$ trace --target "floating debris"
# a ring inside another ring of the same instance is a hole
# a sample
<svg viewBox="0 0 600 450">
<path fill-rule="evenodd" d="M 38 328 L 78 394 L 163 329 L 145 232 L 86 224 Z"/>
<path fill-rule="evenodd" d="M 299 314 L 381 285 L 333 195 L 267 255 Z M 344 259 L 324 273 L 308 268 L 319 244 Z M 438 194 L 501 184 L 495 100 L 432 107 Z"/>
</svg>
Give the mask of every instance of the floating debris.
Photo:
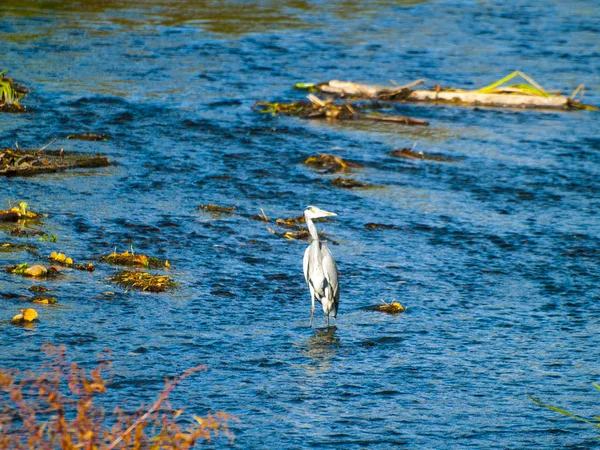
<svg viewBox="0 0 600 450">
<path fill-rule="evenodd" d="M 373 308 L 377 311 L 384 312 L 390 314 L 396 314 L 407 311 L 406 310 L 406 308 L 402 306 L 399 302 L 395 301 L 391 303 L 382 302 L 385 304 L 381 305 L 377 305 Z"/>
<path fill-rule="evenodd" d="M 30 302 L 36 304 L 52 305 L 56 304 L 56 299 L 55 297 L 51 297 L 39 295 L 37 295 L 30 299 Z"/>
<path fill-rule="evenodd" d="M 397 229 L 399 228 L 395 225 L 383 224 L 371 223 L 367 223 L 366 225 L 365 223 L 365 228 L 369 230 L 384 229 Z"/>
<path fill-rule="evenodd" d="M 162 275 L 155 275 L 145 272 L 122 270 L 110 278 L 119 285 L 128 289 L 134 289 L 151 292 L 163 292 L 176 286 L 176 283 L 170 277 Z"/>
<path fill-rule="evenodd" d="M 456 160 L 453 158 L 437 155 L 431 155 L 420 152 L 414 151 L 414 146 L 413 149 L 407 148 L 399 149 L 395 149 L 388 153 L 392 156 L 405 158 L 410 159 L 414 159 L 431 161 L 446 162 L 451 162 Z"/>
<path fill-rule="evenodd" d="M 65 138 L 70 139 L 82 140 L 93 141 L 105 141 L 109 139 L 110 137 L 106 134 L 95 133 L 89 132 L 82 132 L 84 133 L 74 134 L 69 135 Z"/>
<path fill-rule="evenodd" d="M 310 157 L 305 160 L 304 164 L 326 171 L 327 173 L 344 172 L 351 170 L 353 168 L 360 168 L 364 166 L 350 161 L 343 160 L 342 158 L 331 155 L 323 154 L 319 155 Z"/>
<path fill-rule="evenodd" d="M 235 209 L 234 205 L 230 207 L 225 207 L 212 204 L 204 204 L 206 205 L 201 205 L 197 207 L 197 209 L 209 212 L 216 213 L 233 213 Z"/>
<path fill-rule="evenodd" d="M 108 255 L 101 257 L 100 260 L 111 264 L 134 267 L 155 268 L 166 268 L 170 267 L 169 261 L 142 254 L 135 254 L 128 251 L 118 254 L 116 251 Z"/>
<path fill-rule="evenodd" d="M 71 169 L 86 168 L 94 168 L 107 167 L 113 165 L 106 156 L 66 152 L 63 149 L 59 150 L 28 150 L 6 149 L 0 151 L 0 175 L 7 176 L 31 176 L 43 173 L 49 173 Z"/>
<path fill-rule="evenodd" d="M 0 111 L 7 112 L 17 113 L 25 111 L 25 108 L 19 104 L 19 99 L 23 98 L 28 93 L 28 89 L 24 86 L 16 82 L 11 78 L 5 76 L 6 71 L 2 71 L 0 74 Z"/>
<path fill-rule="evenodd" d="M 20 202 L 18 207 L 13 207 L 7 210 L 0 210 L 0 222 L 15 222 L 25 220 L 38 219 L 42 216 L 37 213 L 28 210 L 28 204 L 24 201 Z"/>
<path fill-rule="evenodd" d="M 401 87 L 376 86 L 344 81 L 334 80 L 316 85 L 304 84 L 314 89 L 341 97 L 359 97 L 380 100 L 390 100 L 406 102 L 426 102 L 438 104 L 451 104 L 461 106 L 484 106 L 510 108 L 524 108 L 579 109 L 599 111 L 597 107 L 581 103 L 584 90 L 584 85 L 579 85 L 570 96 L 548 92 L 530 77 L 521 72 L 516 71 L 492 84 L 476 90 L 467 90 L 451 88 L 445 88 L 437 85 L 431 90 L 412 89 L 425 81 L 419 80 Z M 515 77 L 521 77 L 526 83 L 511 85 L 505 85 Z M 575 99 L 580 93 L 580 100 Z"/>
<path fill-rule="evenodd" d="M 28 308 L 20 311 L 22 312 L 14 316 L 11 321 L 13 324 L 17 324 L 28 323 L 33 322 L 39 316 L 36 310 L 32 308 Z"/>
<path fill-rule="evenodd" d="M 384 115 L 367 112 L 361 113 L 362 108 L 355 104 L 346 103 L 342 104 L 335 104 L 333 99 L 323 100 L 312 94 L 308 94 L 309 101 L 300 101 L 289 103 L 272 103 L 259 101 L 255 103 L 252 109 L 258 108 L 261 113 L 269 113 L 274 115 L 281 114 L 307 119 L 348 120 L 368 120 L 394 122 L 410 125 L 429 125 L 428 121 L 402 116 Z"/>
<path fill-rule="evenodd" d="M 374 187 L 374 186 L 366 183 L 360 182 L 351 178 L 346 178 L 338 177 L 330 182 L 335 186 L 348 189 L 361 188 L 365 188 Z"/>
</svg>

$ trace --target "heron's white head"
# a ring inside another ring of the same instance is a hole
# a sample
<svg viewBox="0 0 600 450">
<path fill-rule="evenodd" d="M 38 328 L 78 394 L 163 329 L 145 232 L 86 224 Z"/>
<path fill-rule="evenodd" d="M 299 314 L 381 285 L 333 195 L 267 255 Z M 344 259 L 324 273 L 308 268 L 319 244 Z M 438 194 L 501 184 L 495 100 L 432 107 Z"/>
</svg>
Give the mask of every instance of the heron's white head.
<svg viewBox="0 0 600 450">
<path fill-rule="evenodd" d="M 323 210 L 315 206 L 307 206 L 304 212 L 305 218 L 312 219 L 320 218 L 324 217 L 337 216 L 337 214 Z"/>
</svg>

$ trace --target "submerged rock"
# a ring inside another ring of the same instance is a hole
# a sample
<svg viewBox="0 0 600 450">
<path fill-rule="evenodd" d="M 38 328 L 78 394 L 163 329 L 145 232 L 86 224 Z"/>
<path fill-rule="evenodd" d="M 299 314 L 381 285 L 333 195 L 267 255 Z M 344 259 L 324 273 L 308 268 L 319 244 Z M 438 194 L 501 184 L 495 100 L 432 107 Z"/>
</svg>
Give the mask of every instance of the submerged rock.
<svg viewBox="0 0 600 450">
<path fill-rule="evenodd" d="M 338 177 L 330 182 L 335 186 L 348 189 L 360 188 L 364 188 L 375 187 L 367 183 L 360 182 L 351 178 L 346 178 Z"/>
<path fill-rule="evenodd" d="M 331 155 L 323 154 L 318 155 L 307 158 L 304 162 L 304 164 L 323 170 L 330 173 L 350 171 L 353 168 L 360 168 L 364 166 L 350 161 L 343 160 L 342 158 Z"/>
<path fill-rule="evenodd" d="M 448 157 L 439 155 L 432 155 L 426 154 L 422 152 L 417 152 L 412 149 L 408 148 L 401 149 L 396 149 L 388 153 L 392 156 L 405 158 L 410 159 L 414 159 L 431 161 L 446 162 L 450 162 L 455 161 L 455 158 Z"/>
</svg>

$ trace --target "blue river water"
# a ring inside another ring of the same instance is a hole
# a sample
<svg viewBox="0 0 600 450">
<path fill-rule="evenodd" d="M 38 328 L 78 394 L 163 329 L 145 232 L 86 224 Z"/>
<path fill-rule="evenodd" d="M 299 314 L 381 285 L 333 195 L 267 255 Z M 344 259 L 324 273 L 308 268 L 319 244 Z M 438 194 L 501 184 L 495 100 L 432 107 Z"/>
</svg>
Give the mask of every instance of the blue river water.
<svg viewBox="0 0 600 450">
<path fill-rule="evenodd" d="M 80 261 L 96 260 L 105 253 L 130 249 L 167 259 L 179 288 L 164 294 L 126 292 L 106 279 L 116 270 L 99 262 L 95 273 L 70 272 L 62 279 L 46 282 L 59 304 L 37 307 L 41 320 L 32 328 L 15 327 L 6 322 L 24 305 L 19 299 L 2 299 L 0 365 L 22 369 L 37 367 L 43 343 L 66 344 L 72 360 L 91 366 L 99 352 L 110 347 L 116 376 L 106 397 L 107 408 L 153 402 L 165 379 L 201 363 L 209 368 L 183 382 L 170 397 L 191 415 L 223 410 L 241 419 L 232 425 L 236 448 L 537 448 L 588 448 L 597 445 L 595 429 L 534 405 L 527 394 L 588 417 L 599 414 L 600 395 L 591 383 L 600 382 L 600 114 L 589 111 L 533 111 L 398 104 L 390 112 L 429 120 L 429 128 L 367 122 L 330 123 L 262 114 L 250 110 L 256 101 L 299 101 L 306 93 L 293 89 L 294 83 L 344 79 L 374 84 L 405 83 L 424 77 L 428 83 L 474 89 L 520 69 L 551 91 L 571 92 L 582 82 L 586 87 L 585 102 L 600 105 L 600 3 L 593 1 L 450 1 L 232 2 L 156 0 L 145 2 L 48 2 L 13 0 L 0 6 L 1 70 L 33 89 L 24 101 L 28 114 L 0 114 L 0 146 L 36 149 L 55 139 L 50 148 L 106 154 L 117 165 L 106 168 L 1 180 L 1 209 L 25 199 L 31 209 L 48 214 L 43 226 L 58 242 L 37 242 L 43 255 L 58 250 Z M 318 308 L 314 328 L 309 329 L 310 297 L 302 275 L 302 256 L 307 242 L 279 238 L 248 216 L 263 211 L 271 218 L 298 216 L 311 203 L 340 216 L 317 227 L 326 232 L 340 272 L 341 299 L 338 317 L 328 329 Z M 366 166 L 350 176 L 381 188 L 345 191 L 330 184 L 337 175 L 320 173 L 302 164 L 307 157 L 321 153 L 334 154 Z M 405 160 L 388 155 L 391 149 L 415 146 L 415 150 L 456 158 L 451 162 Z M 27 294 L 32 281 L 1 272 L 0 294 Z M 407 312 L 393 317 L 368 309 L 383 302 L 400 301 Z M 66 135 L 88 131 L 110 134 L 111 140 L 99 142 L 67 140 Z M 234 215 L 214 215 L 196 209 L 206 203 L 237 207 Z M 2 266 L 36 260 L 25 253 L 1 253 Z M 368 229 L 368 222 L 395 226 L 387 229 Z M 2 241 L 17 241 L 2 227 Z"/>
</svg>

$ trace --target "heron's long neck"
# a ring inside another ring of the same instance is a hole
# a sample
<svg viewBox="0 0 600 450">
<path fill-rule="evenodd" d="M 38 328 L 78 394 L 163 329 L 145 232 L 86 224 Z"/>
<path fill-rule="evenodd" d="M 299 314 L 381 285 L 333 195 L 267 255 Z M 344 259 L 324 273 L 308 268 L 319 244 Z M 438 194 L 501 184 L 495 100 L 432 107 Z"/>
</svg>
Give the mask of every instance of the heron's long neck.
<svg viewBox="0 0 600 450">
<path fill-rule="evenodd" d="M 316 227 L 311 219 L 305 215 L 305 221 L 309 232 L 312 238 L 312 239 L 317 241 L 319 240 L 318 233 Z"/>
</svg>

